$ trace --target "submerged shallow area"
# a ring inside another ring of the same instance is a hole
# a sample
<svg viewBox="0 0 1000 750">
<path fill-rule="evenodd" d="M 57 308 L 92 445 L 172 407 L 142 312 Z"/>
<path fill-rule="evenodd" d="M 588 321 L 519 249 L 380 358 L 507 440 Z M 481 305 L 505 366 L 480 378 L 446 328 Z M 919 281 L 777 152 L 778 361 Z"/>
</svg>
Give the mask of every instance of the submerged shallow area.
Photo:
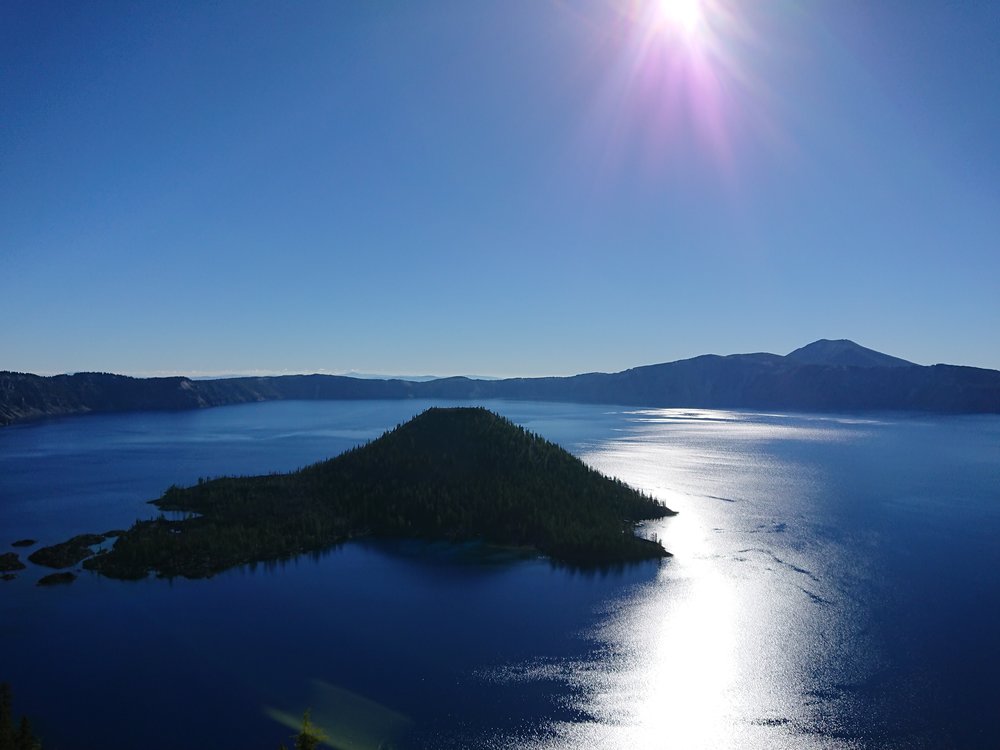
<svg viewBox="0 0 1000 750">
<path fill-rule="evenodd" d="M 1000 734 L 993 708 L 998 700 L 1000 597 L 993 582 L 1000 525 L 1000 420 L 995 417 L 830 417 L 496 402 L 488 406 L 680 511 L 679 517 L 645 526 L 676 554 L 673 560 L 583 574 L 534 558 L 505 557 L 463 547 L 353 544 L 279 565 L 234 570 L 207 581 L 110 581 L 84 572 L 71 586 L 36 588 L 33 583 L 48 570 L 32 566 L 0 584 L 0 637 L 6 645 L 1 674 L 52 747 L 192 746 L 275 747 L 293 731 L 281 722 L 308 707 L 345 746 L 374 748 L 386 738 L 403 748 L 623 748 L 982 747 Z M 153 510 L 145 504 L 171 484 L 193 484 L 200 476 L 292 470 L 372 438 L 430 405 L 422 402 L 283 403 L 176 414 L 136 414 L 71 419 L 0 430 L 0 514 L 1 544 L 36 537 L 40 546 L 65 539 L 81 527 L 118 528 Z"/>
</svg>

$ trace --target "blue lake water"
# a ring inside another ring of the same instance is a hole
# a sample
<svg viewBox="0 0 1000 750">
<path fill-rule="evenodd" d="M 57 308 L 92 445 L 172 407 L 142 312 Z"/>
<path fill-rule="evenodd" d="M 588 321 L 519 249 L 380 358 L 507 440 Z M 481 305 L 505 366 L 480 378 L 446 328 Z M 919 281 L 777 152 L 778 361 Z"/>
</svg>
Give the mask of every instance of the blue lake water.
<svg viewBox="0 0 1000 750">
<path fill-rule="evenodd" d="M 291 723 L 306 707 L 344 750 L 385 747 L 565 750 L 604 748 L 980 748 L 1000 745 L 1000 417 L 860 416 L 842 417 L 496 402 L 486 405 L 569 449 L 591 465 L 658 496 L 681 514 L 644 527 L 676 555 L 668 561 L 585 575 L 535 559 L 502 559 L 473 548 L 410 544 L 354 544 L 282 564 L 231 571 L 209 580 L 115 582 L 85 572 L 69 587 L 36 588 L 45 570 L 33 566 L 0 586 L 0 680 L 13 683 L 16 711 L 32 714 L 48 748 L 275 748 L 292 734 Z M 202 476 L 292 470 L 372 438 L 431 404 L 410 402 L 271 402 L 194 412 L 94 416 L 0 429 L 0 551 L 23 536 L 51 544 L 83 531 L 105 531 L 154 514 L 145 501 Z"/>
</svg>

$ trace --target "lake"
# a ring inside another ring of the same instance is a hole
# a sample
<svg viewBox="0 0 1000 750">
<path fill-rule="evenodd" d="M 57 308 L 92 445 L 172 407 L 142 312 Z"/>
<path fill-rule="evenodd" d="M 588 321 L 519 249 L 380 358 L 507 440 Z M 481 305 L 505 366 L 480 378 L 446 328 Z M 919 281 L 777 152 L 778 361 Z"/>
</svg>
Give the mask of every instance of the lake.
<svg viewBox="0 0 1000 750">
<path fill-rule="evenodd" d="M 549 750 L 663 748 L 982 748 L 1000 743 L 1000 416 L 829 416 L 487 401 L 486 406 L 569 449 L 589 464 L 660 498 L 680 515 L 644 525 L 676 556 L 666 561 L 604 571 L 577 572 L 539 558 L 513 559 L 472 546 L 359 542 L 283 563 L 233 570 L 208 580 L 116 582 L 85 572 L 68 587 L 38 588 L 34 584 L 47 570 L 31 566 L 0 586 L 0 680 L 12 683 L 16 713 L 29 712 L 48 750 L 204 747 L 276 750 L 306 708 L 343 750 L 387 748 L 472 748 Z M 291 470 L 366 442 L 432 404 L 419 402 L 272 402 L 192 412 L 97 415 L 0 429 L 0 552 L 21 537 L 54 544 L 76 533 L 120 528 L 155 514 L 146 501 L 201 477 Z"/>
</svg>

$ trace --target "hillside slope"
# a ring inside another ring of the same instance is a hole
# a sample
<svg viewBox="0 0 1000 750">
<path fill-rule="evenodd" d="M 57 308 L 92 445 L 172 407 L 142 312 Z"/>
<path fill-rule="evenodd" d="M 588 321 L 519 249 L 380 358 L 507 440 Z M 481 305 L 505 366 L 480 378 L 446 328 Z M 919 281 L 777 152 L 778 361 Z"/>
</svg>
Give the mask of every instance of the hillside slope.
<svg viewBox="0 0 1000 750">
<path fill-rule="evenodd" d="M 913 367 L 914 363 L 867 348 L 847 339 L 835 340 L 822 339 L 790 352 L 785 359 L 802 364 L 867 367 Z"/>
</svg>

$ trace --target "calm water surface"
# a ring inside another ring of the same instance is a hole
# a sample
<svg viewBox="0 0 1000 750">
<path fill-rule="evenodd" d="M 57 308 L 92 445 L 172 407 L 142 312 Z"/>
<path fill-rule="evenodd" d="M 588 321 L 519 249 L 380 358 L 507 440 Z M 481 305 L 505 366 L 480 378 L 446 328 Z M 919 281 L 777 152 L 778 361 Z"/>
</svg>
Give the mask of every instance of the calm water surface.
<svg viewBox="0 0 1000 750">
<path fill-rule="evenodd" d="M 43 590 L 33 585 L 45 571 L 33 566 L 0 586 L 0 679 L 14 684 L 16 709 L 34 715 L 49 748 L 277 748 L 307 705 L 340 748 L 531 748 L 542 750 L 588 748 L 982 748 L 1000 743 L 1000 543 L 1000 417 L 836 417 L 497 402 L 485 404 L 564 446 L 591 464 L 656 495 L 681 514 L 644 527 L 676 555 L 670 561 L 584 575 L 538 559 L 506 560 L 475 548 L 408 544 L 354 544 L 280 565 L 235 570 L 206 581 L 115 582 L 84 573 L 70 586 Z M 104 531 L 153 514 L 147 503 L 169 485 L 193 483 L 201 476 L 291 470 L 370 439 L 430 405 L 422 402 L 285 402 L 230 407 L 200 412 L 84 417 L 0 430 L 0 549 L 25 536 L 52 543 L 82 531 Z"/>
</svg>

